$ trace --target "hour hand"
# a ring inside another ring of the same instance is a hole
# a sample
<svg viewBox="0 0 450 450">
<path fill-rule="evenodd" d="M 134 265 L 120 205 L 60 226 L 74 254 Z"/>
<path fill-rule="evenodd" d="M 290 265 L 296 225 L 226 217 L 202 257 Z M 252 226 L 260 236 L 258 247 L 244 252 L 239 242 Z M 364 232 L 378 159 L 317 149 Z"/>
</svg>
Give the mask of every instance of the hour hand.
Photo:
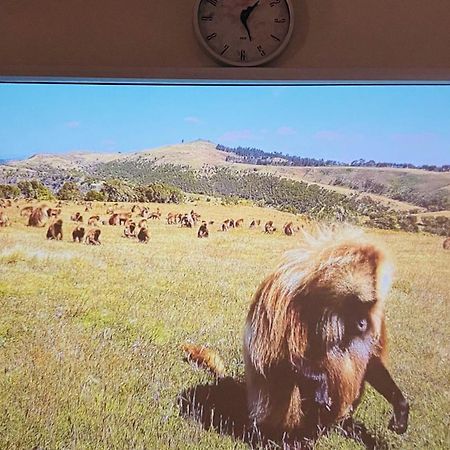
<svg viewBox="0 0 450 450">
<path fill-rule="evenodd" d="M 240 19 L 246 30 L 248 34 L 250 42 L 252 40 L 250 32 L 247 23 L 247 21 L 250 15 L 259 3 L 259 0 L 257 0 L 254 4 L 241 11 L 240 18 Z"/>
</svg>

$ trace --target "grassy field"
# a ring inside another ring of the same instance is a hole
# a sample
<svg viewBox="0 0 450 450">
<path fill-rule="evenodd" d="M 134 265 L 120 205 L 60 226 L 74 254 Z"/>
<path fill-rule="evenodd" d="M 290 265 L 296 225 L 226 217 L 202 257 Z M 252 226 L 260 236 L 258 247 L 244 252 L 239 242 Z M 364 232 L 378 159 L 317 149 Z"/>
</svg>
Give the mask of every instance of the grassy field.
<svg viewBox="0 0 450 450">
<path fill-rule="evenodd" d="M 0 230 L 0 449 L 246 449 L 246 444 L 212 430 L 204 430 L 197 422 L 181 417 L 176 397 L 185 389 L 213 381 L 211 376 L 183 361 L 182 345 L 188 342 L 210 346 L 223 356 L 229 375 L 243 376 L 242 343 L 243 326 L 251 297 L 266 274 L 273 270 L 283 251 L 295 247 L 298 236 L 288 237 L 279 232 L 269 236 L 258 230 L 248 230 L 249 219 L 273 220 L 279 227 L 292 215 L 251 206 L 223 206 L 216 202 L 201 202 L 182 205 L 160 205 L 164 218 L 168 211 L 187 212 L 194 208 L 207 220 L 215 220 L 209 239 L 196 239 L 196 231 L 167 225 L 164 220 L 150 222 L 151 238 L 147 246 L 122 237 L 123 227 L 102 226 L 101 247 L 70 243 L 73 225 L 69 219 L 70 214 L 83 208 L 73 205 L 63 207 L 64 237 L 62 242 L 45 240 L 46 228 L 28 228 L 15 206 L 6 210 L 14 224 Z M 449 346 L 450 342 L 449 309 L 450 253 L 442 249 L 442 239 L 434 236 L 379 231 L 371 233 L 388 247 L 395 260 L 397 276 L 387 304 L 391 372 L 411 403 L 410 427 L 407 433 L 400 437 L 387 430 L 391 409 L 381 396 L 368 388 L 356 415 L 388 448 L 413 449 L 443 449 L 449 447 L 449 416 L 450 394 Z M 317 449 L 358 449 L 362 446 L 333 432 L 317 442 Z M 245 219 L 246 227 L 225 233 L 217 231 L 222 220 L 228 217 Z M 106 218 L 106 206 L 97 203 L 92 212 Z"/>
</svg>

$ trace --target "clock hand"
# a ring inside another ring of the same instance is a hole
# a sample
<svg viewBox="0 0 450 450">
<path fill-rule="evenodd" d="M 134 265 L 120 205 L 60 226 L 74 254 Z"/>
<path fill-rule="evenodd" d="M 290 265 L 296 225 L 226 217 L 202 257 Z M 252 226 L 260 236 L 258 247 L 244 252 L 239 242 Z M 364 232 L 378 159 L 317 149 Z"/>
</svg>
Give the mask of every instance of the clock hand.
<svg viewBox="0 0 450 450">
<path fill-rule="evenodd" d="M 257 0 L 254 4 L 241 11 L 240 18 L 240 19 L 246 30 L 248 34 L 250 42 L 252 40 L 249 28 L 248 29 L 247 21 L 250 15 L 259 3 L 259 0 Z"/>
</svg>

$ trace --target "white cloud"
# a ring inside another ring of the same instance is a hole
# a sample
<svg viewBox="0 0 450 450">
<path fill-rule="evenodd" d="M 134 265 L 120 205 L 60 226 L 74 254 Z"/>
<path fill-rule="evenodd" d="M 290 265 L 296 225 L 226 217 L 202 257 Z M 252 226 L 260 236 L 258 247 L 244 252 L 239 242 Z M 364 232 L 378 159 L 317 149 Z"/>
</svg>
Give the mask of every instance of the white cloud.
<svg viewBox="0 0 450 450">
<path fill-rule="evenodd" d="M 193 116 L 189 116 L 184 118 L 184 121 L 188 123 L 197 125 L 201 123 L 201 120 L 197 117 Z"/>
<path fill-rule="evenodd" d="M 294 128 L 287 126 L 280 126 L 276 131 L 277 134 L 281 136 L 291 136 L 296 134 L 296 130 Z"/>
<path fill-rule="evenodd" d="M 65 123 L 65 125 L 67 128 L 74 129 L 80 127 L 81 123 L 78 121 L 72 120 L 74 121 L 69 121 Z"/>
</svg>

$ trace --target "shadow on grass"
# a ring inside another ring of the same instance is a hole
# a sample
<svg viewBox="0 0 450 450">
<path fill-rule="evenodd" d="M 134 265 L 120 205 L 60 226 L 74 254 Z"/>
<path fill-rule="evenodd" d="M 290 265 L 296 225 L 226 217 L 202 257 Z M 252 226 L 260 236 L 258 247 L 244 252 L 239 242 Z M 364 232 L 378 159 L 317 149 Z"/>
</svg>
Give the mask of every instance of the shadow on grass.
<svg viewBox="0 0 450 450">
<path fill-rule="evenodd" d="M 208 430 L 212 429 L 220 434 L 227 435 L 246 443 L 252 448 L 281 448 L 285 450 L 314 449 L 314 441 L 321 435 L 328 434 L 330 430 L 322 431 L 312 438 L 299 438 L 273 434 L 265 435 L 260 430 L 249 424 L 248 413 L 246 401 L 246 389 L 244 381 L 228 377 L 220 379 L 214 384 L 205 384 L 192 387 L 181 392 L 178 397 L 178 403 L 182 416 L 188 419 L 192 419 L 201 424 L 204 429 Z M 370 433 L 363 424 L 355 422 L 350 417 L 331 429 L 346 437 L 352 439 L 363 445 L 366 449 L 377 450 L 383 450 L 388 449 L 388 445 Z"/>
</svg>

